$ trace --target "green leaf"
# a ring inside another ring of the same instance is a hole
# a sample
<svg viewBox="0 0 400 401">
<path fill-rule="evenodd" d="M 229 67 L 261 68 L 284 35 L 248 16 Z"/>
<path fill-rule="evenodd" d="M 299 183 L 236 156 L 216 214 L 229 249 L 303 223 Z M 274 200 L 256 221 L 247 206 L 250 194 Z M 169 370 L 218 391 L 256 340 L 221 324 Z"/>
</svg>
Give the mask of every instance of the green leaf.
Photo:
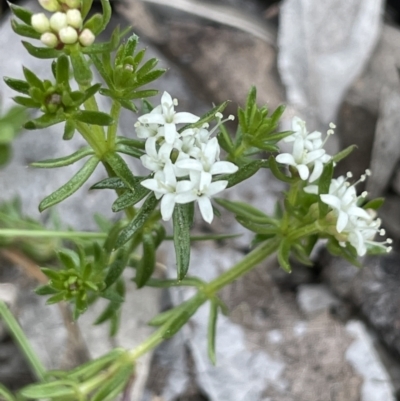
<svg viewBox="0 0 400 401">
<path fill-rule="evenodd" d="M 189 268 L 190 258 L 190 229 L 192 224 L 193 202 L 185 204 L 176 204 L 173 213 L 173 220 L 174 242 L 175 251 L 177 267 L 177 274 L 178 280 L 182 280 L 186 275 Z"/>
<path fill-rule="evenodd" d="M 156 263 L 156 251 L 153 237 L 151 232 L 146 232 L 142 234 L 143 249 L 143 253 L 142 258 L 139 264 L 136 269 L 136 273 L 135 280 L 138 288 L 142 288 L 146 283 L 153 273 L 155 269 Z"/>
<path fill-rule="evenodd" d="M 290 251 L 291 245 L 287 240 L 283 239 L 282 240 L 279 246 L 277 254 L 278 258 L 278 261 L 282 269 L 288 273 L 290 273 L 292 269 L 291 268 L 289 261 Z"/>
<path fill-rule="evenodd" d="M 67 56 L 63 54 L 58 57 L 56 64 L 56 78 L 57 84 L 61 84 L 68 85 L 69 83 L 69 61 Z"/>
<path fill-rule="evenodd" d="M 60 280 L 60 273 L 59 271 L 48 268 L 41 268 L 41 270 L 49 279 L 54 280 Z"/>
<path fill-rule="evenodd" d="M 63 266 L 68 270 L 72 270 L 79 271 L 80 269 L 80 262 L 77 254 L 71 250 L 68 249 L 58 250 L 57 255 L 58 257 Z"/>
<path fill-rule="evenodd" d="M 270 235 L 274 236 L 275 235 L 279 232 L 279 228 L 277 226 L 266 224 L 259 224 L 252 222 L 245 218 L 241 217 L 236 217 L 237 221 L 244 227 L 253 232 L 259 234 Z"/>
<path fill-rule="evenodd" d="M 333 163 L 332 161 L 325 165 L 322 173 L 320 178 L 318 182 L 318 188 L 319 194 L 327 194 L 329 193 L 329 189 L 332 179 L 334 168 Z M 319 207 L 319 216 L 322 220 L 327 214 L 329 210 L 329 205 L 321 201 L 320 196 L 318 201 Z"/>
<path fill-rule="evenodd" d="M 226 177 L 228 181 L 227 188 L 234 186 L 243 181 L 249 178 L 255 174 L 261 168 L 268 167 L 268 161 L 264 160 L 255 160 L 245 165 L 240 167 L 236 173 L 230 174 Z"/>
<path fill-rule="evenodd" d="M 5 83 L 12 89 L 18 92 L 28 95 L 29 93 L 30 86 L 28 82 L 22 80 L 10 78 L 11 77 L 3 77 Z"/>
<path fill-rule="evenodd" d="M 64 127 L 63 140 L 71 140 L 75 132 L 76 128 L 75 122 L 71 119 L 67 119 Z"/>
<path fill-rule="evenodd" d="M 195 123 L 190 124 L 184 127 L 180 130 L 179 129 L 180 132 L 186 129 L 191 128 L 198 128 L 202 126 L 203 124 L 208 123 L 215 119 L 215 114 L 218 113 L 222 113 L 230 101 L 226 101 L 221 104 L 215 107 L 208 112 L 206 113 Z"/>
<path fill-rule="evenodd" d="M 134 99 L 141 99 L 154 96 L 158 94 L 159 91 L 157 90 L 148 89 L 148 90 L 135 91 L 131 91 L 126 93 L 124 93 L 124 98 L 127 99 L 131 100 Z"/>
<path fill-rule="evenodd" d="M 143 86 L 147 84 L 161 77 L 166 71 L 166 69 L 157 69 L 159 70 L 154 70 L 150 72 L 141 78 L 139 82 L 134 86 L 137 87 Z"/>
<path fill-rule="evenodd" d="M 31 167 L 42 168 L 55 168 L 67 166 L 72 164 L 78 161 L 87 156 L 94 154 L 94 151 L 89 147 L 84 147 L 70 155 L 63 157 L 55 159 L 49 159 L 41 161 L 31 163 Z"/>
<path fill-rule="evenodd" d="M 11 20 L 11 25 L 14 32 L 19 35 L 22 36 L 35 39 L 40 39 L 41 35 L 40 33 L 39 33 L 34 29 L 30 26 L 23 24 L 18 23 L 16 20 Z"/>
<path fill-rule="evenodd" d="M 84 29 L 90 29 L 96 37 L 98 35 L 96 34 L 100 31 L 103 19 L 102 15 L 98 13 L 96 13 L 88 19 L 86 21 L 84 24 Z"/>
<path fill-rule="evenodd" d="M 26 80 L 31 87 L 35 87 L 41 90 L 42 91 L 44 91 L 44 87 L 43 83 L 32 71 L 25 67 L 23 67 L 23 72 Z"/>
<path fill-rule="evenodd" d="M 153 192 L 147 198 L 142 206 L 136 215 L 126 227 L 122 231 L 118 237 L 116 247 L 120 247 L 126 243 L 129 239 L 133 237 L 133 235 L 141 229 L 158 204 L 158 200 L 155 197 Z"/>
<path fill-rule="evenodd" d="M 99 30 L 94 34 L 97 35 L 104 30 L 107 26 L 111 18 L 112 12 L 111 6 L 109 0 L 101 0 L 102 7 L 103 11 L 103 15 L 102 24 L 99 28 Z"/>
<path fill-rule="evenodd" d="M 84 92 L 84 96 L 82 100 L 82 103 L 94 96 L 100 89 L 102 85 L 100 84 L 95 84 L 90 87 Z"/>
<path fill-rule="evenodd" d="M 81 122 L 93 125 L 106 126 L 112 125 L 114 121 L 112 117 L 104 112 L 87 110 L 80 110 L 73 114 L 75 119 Z"/>
<path fill-rule="evenodd" d="M 162 280 L 152 278 L 147 281 L 146 285 L 150 287 L 157 288 L 166 288 L 186 286 L 193 286 L 199 288 L 205 285 L 205 282 L 200 279 L 196 277 L 187 277 L 181 280 L 165 279 Z"/>
<path fill-rule="evenodd" d="M 82 0 L 81 10 L 82 18 L 85 19 L 89 12 L 92 8 L 92 6 L 93 0 Z"/>
<path fill-rule="evenodd" d="M 254 223 L 263 224 L 272 224 L 277 226 L 279 224 L 276 219 L 274 219 L 258 209 L 244 202 L 236 201 L 230 201 L 226 199 L 218 198 L 213 198 L 217 203 L 226 209 L 230 211 L 236 215 L 241 217 Z"/>
<path fill-rule="evenodd" d="M 106 286 L 106 289 L 116 282 L 123 272 L 127 264 L 129 257 L 129 252 L 124 248 L 118 250 L 116 256 L 114 260 L 111 264 L 108 271 L 107 275 L 104 281 Z"/>
<path fill-rule="evenodd" d="M 93 185 L 90 189 L 126 189 L 128 188 L 124 182 L 123 180 L 122 180 L 118 177 L 109 177 Z"/>
<path fill-rule="evenodd" d="M 75 78 L 78 84 L 85 86 L 91 85 L 92 77 L 92 73 L 88 62 L 85 56 L 80 52 L 75 51 L 70 54 L 71 61 Z"/>
<path fill-rule="evenodd" d="M 126 163 L 121 156 L 114 152 L 107 154 L 105 160 L 111 167 L 113 171 L 118 177 L 122 179 L 129 188 L 134 191 L 136 184 L 136 180 Z"/>
<path fill-rule="evenodd" d="M 49 298 L 46 302 L 47 305 L 52 305 L 60 302 L 66 300 L 66 297 L 64 292 L 60 292 L 56 294 Z"/>
<path fill-rule="evenodd" d="M 37 384 L 29 385 L 25 387 L 20 390 L 20 394 L 24 397 L 31 399 L 43 399 L 61 397 L 71 397 L 70 399 L 75 398 L 76 392 L 75 388 L 67 381 L 60 380 L 58 381 L 42 384 Z"/>
<path fill-rule="evenodd" d="M 356 145 L 352 145 L 337 153 L 336 155 L 332 156 L 332 161 L 337 163 L 338 162 L 345 158 L 353 152 L 357 147 Z"/>
<path fill-rule="evenodd" d="M 134 371 L 134 367 L 133 364 L 127 364 L 126 366 L 120 367 L 118 371 L 111 376 L 108 380 L 106 379 L 91 398 L 91 401 L 110 401 L 115 400 L 117 396 L 124 388 L 127 384 Z"/>
<path fill-rule="evenodd" d="M 61 53 L 60 51 L 54 49 L 41 47 L 36 47 L 29 43 L 30 42 L 22 41 L 23 46 L 25 47 L 29 54 L 33 56 L 34 57 L 41 59 L 53 59 L 58 57 Z"/>
<path fill-rule="evenodd" d="M 270 156 L 268 160 L 271 171 L 274 175 L 275 177 L 284 182 L 290 183 L 294 183 L 296 180 L 293 178 L 287 176 L 282 172 L 278 166 L 278 164 L 276 161 L 275 157 L 271 156 Z"/>
<path fill-rule="evenodd" d="M 29 121 L 24 124 L 24 128 L 30 130 L 41 129 L 46 128 L 50 126 L 55 125 L 64 121 L 65 121 L 65 116 L 63 115 L 44 114 L 40 117 L 36 119 L 32 120 Z"/>
<path fill-rule="evenodd" d="M 157 327 L 162 325 L 172 318 L 173 316 L 177 316 L 185 307 L 188 301 L 185 301 L 180 305 L 172 309 L 162 312 L 161 313 L 157 315 L 148 322 L 148 325 Z"/>
<path fill-rule="evenodd" d="M 208 326 L 208 355 L 210 360 L 213 365 L 216 365 L 216 354 L 215 350 L 216 340 L 216 330 L 218 314 L 218 304 L 215 300 L 211 300 L 210 304 L 210 308 Z"/>
<path fill-rule="evenodd" d="M 92 156 L 76 174 L 72 178 L 72 179 L 50 195 L 41 201 L 39 208 L 40 212 L 62 201 L 70 196 L 78 190 L 88 179 L 97 167 L 99 160 L 96 156 Z"/>
<path fill-rule="evenodd" d="M 14 4 L 8 1 L 9 2 L 7 2 L 13 14 L 22 21 L 26 24 L 30 26 L 31 24 L 31 20 L 33 13 L 27 9 L 24 8 Z"/>
<path fill-rule="evenodd" d="M 58 291 L 50 286 L 51 285 L 42 285 L 35 289 L 35 293 L 38 295 L 42 296 L 51 295 L 58 293 Z"/>
<path fill-rule="evenodd" d="M 128 155 L 136 158 L 140 158 L 144 153 L 143 151 L 131 146 L 126 145 L 122 144 L 118 144 L 116 147 L 116 151 L 119 153 L 127 154 Z"/>
<path fill-rule="evenodd" d="M 113 302 L 114 303 L 123 303 L 125 299 L 124 298 L 124 297 L 117 292 L 113 287 L 110 287 L 100 293 L 100 296 Z"/>
<path fill-rule="evenodd" d="M 132 193 L 131 191 L 127 191 L 119 197 L 117 199 L 113 204 L 112 206 L 112 210 L 113 212 L 117 212 L 126 209 L 126 208 L 134 205 L 140 201 L 149 194 L 150 190 L 146 188 L 139 185 L 136 190 Z"/>
<path fill-rule="evenodd" d="M 21 96 L 17 96 L 12 98 L 14 101 L 16 103 L 22 106 L 29 108 L 40 108 L 41 104 L 38 102 L 30 98 Z"/>
<path fill-rule="evenodd" d="M 90 54 L 89 56 L 97 70 L 106 83 L 109 88 L 113 88 L 113 83 L 109 72 L 107 71 L 104 59 L 104 54 L 103 56 L 103 60 L 100 60 L 98 56 L 94 54 Z M 109 60 L 106 61 L 109 62 Z"/>
<path fill-rule="evenodd" d="M 245 108 L 246 120 L 247 126 L 249 126 L 251 122 L 251 118 L 253 113 L 256 108 L 256 101 L 257 91 L 255 86 L 252 86 L 248 94 L 246 102 L 246 110 Z"/>
<path fill-rule="evenodd" d="M 369 201 L 364 205 L 362 206 L 364 210 L 365 209 L 369 209 L 378 210 L 383 204 L 385 200 L 385 198 L 381 197 Z"/>
</svg>

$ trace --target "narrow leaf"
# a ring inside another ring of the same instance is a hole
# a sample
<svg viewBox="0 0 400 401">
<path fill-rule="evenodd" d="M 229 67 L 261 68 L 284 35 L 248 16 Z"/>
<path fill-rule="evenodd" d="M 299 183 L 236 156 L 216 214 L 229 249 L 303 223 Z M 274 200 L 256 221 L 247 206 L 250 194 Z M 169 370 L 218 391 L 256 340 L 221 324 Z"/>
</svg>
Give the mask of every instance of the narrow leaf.
<svg viewBox="0 0 400 401">
<path fill-rule="evenodd" d="M 385 198 L 377 198 L 367 202 L 366 204 L 362 206 L 364 210 L 365 209 L 369 209 L 378 210 L 383 204 L 385 200 Z"/>
<path fill-rule="evenodd" d="M 92 6 L 93 0 L 82 0 L 81 10 L 82 18 L 85 19 L 89 12 L 92 8 Z"/>
<path fill-rule="evenodd" d="M 70 155 L 63 157 L 55 159 L 49 159 L 41 161 L 31 163 L 31 167 L 42 168 L 53 168 L 62 167 L 70 165 L 87 156 L 95 154 L 94 152 L 90 147 L 85 147 Z"/>
<path fill-rule="evenodd" d="M 34 57 L 41 59 L 53 59 L 58 57 L 61 53 L 60 51 L 54 49 L 42 47 L 36 47 L 29 43 L 30 42 L 22 41 L 23 46 L 25 47 L 29 54 L 33 56 Z"/>
<path fill-rule="evenodd" d="M 214 366 L 216 363 L 216 354 L 215 350 L 216 340 L 216 330 L 218 314 L 218 303 L 213 300 L 211 300 L 210 304 L 210 308 L 208 326 L 208 355 L 211 362 Z"/>
<path fill-rule="evenodd" d="M 208 123 L 215 119 L 215 114 L 218 113 L 222 113 L 224 109 L 225 109 L 229 102 L 230 101 L 226 101 L 221 104 L 215 107 L 208 112 L 206 113 L 195 123 L 190 124 L 184 127 L 180 131 L 190 128 L 200 128 L 203 124 Z"/>
<path fill-rule="evenodd" d="M 107 126 L 111 125 L 114 122 L 113 118 L 109 115 L 103 112 L 97 111 L 84 110 L 80 110 L 75 113 L 74 114 L 74 118 L 79 121 L 85 123 L 92 125 Z"/>
<path fill-rule="evenodd" d="M 192 222 L 192 214 L 193 203 L 189 203 L 187 204 L 176 204 L 174 209 L 173 216 L 174 243 L 177 267 L 177 274 L 178 280 L 182 280 L 186 275 L 189 268 L 190 258 L 190 229 Z"/>
<path fill-rule="evenodd" d="M 351 145 L 338 153 L 332 157 L 332 161 L 337 163 L 338 162 L 345 158 L 353 152 L 357 147 L 356 145 Z"/>
<path fill-rule="evenodd" d="M 118 250 L 117 254 L 114 260 L 111 264 L 108 271 L 107 275 L 104 281 L 106 286 L 106 289 L 116 282 L 123 272 L 127 264 L 129 258 L 129 254 L 127 249 L 123 248 Z"/>
<path fill-rule="evenodd" d="M 147 198 L 135 217 L 131 221 L 122 231 L 119 236 L 117 242 L 116 247 L 120 247 L 126 243 L 130 238 L 132 238 L 135 233 L 142 228 L 145 223 L 158 204 L 158 200 L 155 197 L 153 192 Z"/>
<path fill-rule="evenodd" d="M 290 273 L 292 269 L 291 268 L 289 261 L 290 251 L 290 243 L 284 239 L 282 239 L 277 253 L 278 259 L 278 261 L 282 269 L 286 271 L 288 273 Z"/>
<path fill-rule="evenodd" d="M 6 84 L 12 89 L 18 92 L 28 95 L 29 93 L 30 86 L 28 82 L 22 80 L 10 78 L 11 77 L 5 77 L 3 78 Z"/>
<path fill-rule="evenodd" d="M 135 178 L 126 163 L 121 156 L 114 152 L 110 153 L 106 156 L 106 161 L 110 166 L 115 174 L 124 181 L 127 186 L 134 191 L 135 189 L 136 182 Z"/>
<path fill-rule="evenodd" d="M 28 25 L 18 23 L 16 20 L 12 20 L 11 23 L 12 28 L 15 33 L 21 36 L 22 36 L 34 39 L 40 39 L 41 35 L 42 34 L 38 33 L 35 29 Z"/>
<path fill-rule="evenodd" d="M 76 128 L 75 122 L 71 119 L 67 119 L 64 127 L 63 140 L 69 140 L 73 138 Z"/>
<path fill-rule="evenodd" d="M 47 197 L 43 200 L 41 202 L 39 206 L 39 211 L 41 212 L 46 209 L 62 201 L 70 196 L 78 190 L 88 179 L 94 171 L 98 164 L 99 160 L 96 156 L 92 156 L 78 172 L 73 176 L 71 180 Z"/>
<path fill-rule="evenodd" d="M 75 78 L 78 84 L 86 86 L 91 84 L 92 79 L 92 73 L 90 69 L 89 64 L 87 60 L 84 55 L 80 52 L 72 52 L 70 55 L 72 65 Z"/>
<path fill-rule="evenodd" d="M 126 189 L 128 188 L 124 182 L 118 177 L 109 177 L 93 185 L 90 189 Z"/>
<path fill-rule="evenodd" d="M 275 177 L 284 182 L 290 183 L 294 183 L 295 181 L 296 180 L 292 178 L 287 176 L 282 172 L 278 166 L 278 164 L 273 156 L 270 156 L 269 160 L 268 158 L 269 166 L 270 168 Z"/>
<path fill-rule="evenodd" d="M 36 119 L 32 120 L 29 121 L 24 124 L 24 128 L 29 130 L 40 129 L 46 128 L 50 126 L 55 125 L 66 120 L 64 115 L 59 115 L 45 114 L 40 117 Z"/>
<path fill-rule="evenodd" d="M 58 84 L 61 84 L 68 85 L 69 81 L 69 61 L 67 56 L 63 54 L 58 57 L 56 64 L 56 80 Z"/>
<path fill-rule="evenodd" d="M 8 1 L 9 2 L 7 2 L 10 8 L 14 15 L 26 24 L 30 26 L 31 24 L 31 20 L 33 13 L 27 9 L 24 8 L 14 4 Z"/>
<path fill-rule="evenodd" d="M 146 232 L 142 234 L 143 249 L 143 253 L 142 258 L 139 264 L 136 269 L 136 273 L 135 280 L 138 288 L 142 288 L 146 283 L 153 273 L 155 269 L 156 261 L 156 251 L 153 237 L 151 233 Z"/>
</svg>

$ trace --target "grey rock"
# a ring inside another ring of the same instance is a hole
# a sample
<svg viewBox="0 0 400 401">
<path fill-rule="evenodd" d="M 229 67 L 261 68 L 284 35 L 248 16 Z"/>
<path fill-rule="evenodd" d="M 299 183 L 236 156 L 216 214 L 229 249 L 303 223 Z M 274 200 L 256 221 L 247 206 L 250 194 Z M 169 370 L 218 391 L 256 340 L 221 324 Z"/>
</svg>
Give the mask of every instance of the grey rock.
<svg viewBox="0 0 400 401">
<path fill-rule="evenodd" d="M 400 207 L 399 209 L 400 201 L 400 197 L 395 195 L 385 195 L 385 201 L 383 205 L 379 211 L 381 218 L 382 216 L 383 225 L 387 231 L 389 235 L 397 239 L 400 238 Z"/>
<path fill-rule="evenodd" d="M 398 111 L 400 108 L 400 89 L 384 89 L 382 93 L 379 118 L 376 130 L 374 142 L 371 162 L 370 166 L 373 174 L 368 181 L 367 186 L 367 190 L 370 194 L 371 198 L 381 196 L 388 185 L 398 161 L 400 158 L 400 138 L 397 132 L 400 122 L 400 117 Z"/>
<path fill-rule="evenodd" d="M 346 358 L 354 368 L 364 379 L 362 384 L 360 401 L 395 401 L 394 389 L 389 376 L 376 351 L 371 337 L 366 329 L 365 325 L 358 321 L 350 321 L 346 326 L 346 330 L 355 337 L 355 341 L 350 345 L 346 352 Z"/>
<path fill-rule="evenodd" d="M 397 165 L 395 172 L 393 176 L 392 183 L 391 181 L 392 188 L 397 195 L 400 195 L 400 170 L 398 166 Z"/>
<path fill-rule="evenodd" d="M 332 0 L 322 3 L 318 1 L 286 0 L 281 7 L 280 24 L 278 41 L 280 52 L 278 57 L 280 74 L 287 90 L 288 101 L 298 109 L 302 115 L 307 116 L 307 121 L 314 121 L 314 125 L 318 128 L 318 124 L 322 124 L 325 128 L 329 122 L 335 120 L 340 105 L 347 90 L 360 73 L 368 60 L 378 39 L 381 22 L 382 1 L 369 0 L 361 3 L 357 0 L 347 1 Z"/>
<path fill-rule="evenodd" d="M 338 300 L 331 292 L 327 286 L 319 284 L 303 284 L 298 287 L 297 298 L 298 303 L 301 311 L 308 316 L 312 316 L 320 313 L 324 311 L 328 310 L 333 306 L 338 304 Z"/>
<path fill-rule="evenodd" d="M 400 303 L 400 296 L 398 291 L 400 280 L 400 272 L 398 268 L 400 257 L 397 253 L 393 252 L 387 255 L 378 257 L 368 257 L 363 260 L 363 269 L 358 269 L 342 259 L 336 258 L 326 254 L 323 260 L 324 269 L 323 273 L 324 277 L 335 293 L 356 305 L 376 331 L 380 338 L 395 352 L 400 353 L 400 334 L 399 330 L 400 314 L 398 306 Z"/>
</svg>

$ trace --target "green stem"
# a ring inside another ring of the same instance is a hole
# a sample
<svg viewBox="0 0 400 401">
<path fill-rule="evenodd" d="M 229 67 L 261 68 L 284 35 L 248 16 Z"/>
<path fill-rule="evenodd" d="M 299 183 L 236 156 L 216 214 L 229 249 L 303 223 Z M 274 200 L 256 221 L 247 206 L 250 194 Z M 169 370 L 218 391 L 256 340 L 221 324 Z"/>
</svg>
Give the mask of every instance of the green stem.
<svg viewBox="0 0 400 401">
<path fill-rule="evenodd" d="M 108 127 L 107 136 L 107 145 L 109 150 L 113 150 L 115 146 L 115 143 L 118 126 L 120 112 L 121 110 L 121 106 L 119 102 L 114 101 L 112 105 L 112 106 L 110 114 L 114 121 L 114 123 Z"/>
<path fill-rule="evenodd" d="M 0 238 L 16 237 L 20 237 L 51 238 L 55 238 L 72 239 L 76 238 L 85 239 L 104 239 L 107 237 L 107 233 L 89 232 L 63 231 L 49 230 L 25 229 L 0 229 Z"/>
<path fill-rule="evenodd" d="M 224 273 L 217 278 L 212 281 L 204 287 L 204 292 L 213 294 L 243 275 L 249 271 L 268 256 L 275 252 L 279 246 L 280 238 L 276 237 L 261 244 L 244 257 L 244 258 L 229 270 Z"/>
<path fill-rule="evenodd" d="M 293 242 L 298 239 L 304 237 L 316 234 L 324 230 L 319 221 L 315 221 L 315 222 L 300 228 L 291 232 L 290 233 L 287 237 L 288 242 Z"/>
<path fill-rule="evenodd" d="M 107 151 L 106 143 L 104 139 L 104 133 L 100 135 L 90 128 L 87 124 L 80 122 L 75 122 L 77 130 L 79 131 L 82 136 L 91 147 L 95 151 L 97 156 L 101 158 Z M 95 127 L 97 126 L 93 126 L 93 128 Z"/>
<path fill-rule="evenodd" d="M 10 333 L 14 338 L 23 352 L 38 380 L 43 382 L 45 380 L 46 370 L 42 364 L 38 357 L 33 350 L 28 340 L 24 334 L 20 326 L 4 302 L 0 300 L 0 315 L 4 320 L 9 329 Z"/>
</svg>

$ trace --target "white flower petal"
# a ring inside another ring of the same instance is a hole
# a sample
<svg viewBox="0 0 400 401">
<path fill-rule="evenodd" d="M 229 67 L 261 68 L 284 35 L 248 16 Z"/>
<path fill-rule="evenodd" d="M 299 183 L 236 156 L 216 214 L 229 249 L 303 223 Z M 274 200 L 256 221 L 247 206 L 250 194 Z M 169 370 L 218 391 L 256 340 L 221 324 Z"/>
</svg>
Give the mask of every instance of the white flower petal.
<svg viewBox="0 0 400 401">
<path fill-rule="evenodd" d="M 309 185 L 305 187 L 304 188 L 304 192 L 311 194 L 313 194 L 318 195 L 319 189 L 317 185 Z"/>
<path fill-rule="evenodd" d="M 309 183 L 313 182 L 319 178 L 320 178 L 321 175 L 323 171 L 323 163 L 317 160 L 314 163 L 313 171 L 312 172 L 309 178 Z"/>
<path fill-rule="evenodd" d="M 214 217 L 213 210 L 211 202 L 209 198 L 205 196 L 202 196 L 198 198 L 198 202 L 200 211 L 203 218 L 206 222 L 211 223 Z"/>
<path fill-rule="evenodd" d="M 220 180 L 222 181 L 217 181 L 210 184 L 205 194 L 209 197 L 210 197 L 224 190 L 228 184 L 228 181 L 224 180 Z"/>
<path fill-rule="evenodd" d="M 161 125 L 165 124 L 165 119 L 163 115 L 156 113 L 148 113 L 138 118 L 138 121 L 143 124 L 157 124 Z"/>
<path fill-rule="evenodd" d="M 185 124 L 198 122 L 197 121 L 201 118 L 189 112 L 179 112 L 174 115 L 173 122 L 176 124 L 180 124 L 184 123 Z"/>
<path fill-rule="evenodd" d="M 348 214 L 342 211 L 339 211 L 338 219 L 337 221 L 336 228 L 339 233 L 341 233 L 345 228 L 348 222 L 349 218 Z"/>
<path fill-rule="evenodd" d="M 189 159 L 180 160 L 175 163 L 175 165 L 179 168 L 188 170 L 203 171 L 203 166 L 201 162 L 197 160 L 191 159 L 187 158 Z"/>
<path fill-rule="evenodd" d="M 163 221 L 167 221 L 171 219 L 172 215 L 175 205 L 175 199 L 176 195 L 171 193 L 169 193 L 164 195 L 161 201 L 161 205 L 160 208 Z"/>
<path fill-rule="evenodd" d="M 172 145 L 179 134 L 178 133 L 176 129 L 176 127 L 174 123 L 165 123 L 164 128 L 164 134 L 165 140 L 167 143 Z"/>
<path fill-rule="evenodd" d="M 211 168 L 209 172 L 213 175 L 220 174 L 230 174 L 234 173 L 238 171 L 238 167 L 234 164 L 230 162 L 218 161 L 220 162 L 215 162 L 211 167 Z"/>
<path fill-rule="evenodd" d="M 194 201 L 199 198 L 198 197 L 193 191 L 187 191 L 189 192 L 180 193 L 176 195 L 175 202 L 177 203 L 184 204 L 189 203 Z"/>
<path fill-rule="evenodd" d="M 309 170 L 307 166 L 302 164 L 298 165 L 296 165 L 296 167 L 298 171 L 300 178 L 305 181 L 306 180 L 308 179 L 309 175 Z"/>
<path fill-rule="evenodd" d="M 296 165 L 296 163 L 292 155 L 288 153 L 284 153 L 282 154 L 278 154 L 280 155 L 276 156 L 276 160 L 278 163 L 294 166 Z"/>
</svg>

